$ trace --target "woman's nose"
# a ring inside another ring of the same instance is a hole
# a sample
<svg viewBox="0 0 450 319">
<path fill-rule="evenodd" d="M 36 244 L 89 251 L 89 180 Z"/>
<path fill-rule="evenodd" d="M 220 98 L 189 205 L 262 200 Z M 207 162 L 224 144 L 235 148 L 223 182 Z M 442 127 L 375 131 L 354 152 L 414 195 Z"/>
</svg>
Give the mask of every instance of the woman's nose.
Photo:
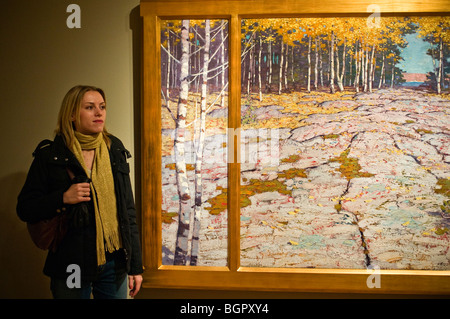
<svg viewBox="0 0 450 319">
<path fill-rule="evenodd" d="M 95 115 L 100 116 L 103 114 L 103 109 L 100 107 L 96 107 L 95 110 Z"/>
</svg>

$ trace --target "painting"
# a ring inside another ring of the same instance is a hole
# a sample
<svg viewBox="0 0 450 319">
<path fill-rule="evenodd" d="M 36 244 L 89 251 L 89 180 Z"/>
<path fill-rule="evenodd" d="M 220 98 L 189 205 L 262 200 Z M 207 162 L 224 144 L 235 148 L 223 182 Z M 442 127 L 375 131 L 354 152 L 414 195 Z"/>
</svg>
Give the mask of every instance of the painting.
<svg viewBox="0 0 450 319">
<path fill-rule="evenodd" d="M 383 269 L 449 269 L 450 185 L 450 125 L 447 70 L 449 53 L 450 19 L 441 17 L 414 18 L 383 17 L 371 25 L 363 18 L 242 19 L 241 112 L 241 265 L 254 267 L 363 268 L 377 266 Z M 166 20 L 161 27 L 162 113 L 162 182 L 163 264 L 225 266 L 227 258 L 227 32 L 227 20 Z"/>
<path fill-rule="evenodd" d="M 162 218 L 163 264 L 172 265 L 195 265 L 225 266 L 227 262 L 227 196 L 221 190 L 227 188 L 227 135 L 228 75 L 228 20 L 164 20 L 161 27 L 161 49 L 162 145 Z M 220 200 L 213 199 L 220 194 Z"/>
<path fill-rule="evenodd" d="M 449 94 L 450 18 L 437 17 L 383 17 L 369 25 L 367 18 L 324 18 L 242 19 L 241 111 L 242 115 L 241 135 L 252 138 L 241 139 L 244 149 L 254 149 L 253 158 L 243 157 L 241 165 L 241 265 L 255 267 L 361 268 L 450 270 L 450 99 Z"/>
<path fill-rule="evenodd" d="M 141 0 L 143 22 L 141 173 L 142 242 L 145 271 L 143 287 L 159 288 L 257 290 L 397 294 L 448 294 L 450 290 L 450 113 L 450 18 L 447 4 L 440 0 L 406 6 L 404 0 L 377 2 L 375 15 L 370 2 L 345 2 L 336 7 L 333 2 L 308 3 L 290 0 L 275 4 L 268 0 L 217 1 Z"/>
</svg>

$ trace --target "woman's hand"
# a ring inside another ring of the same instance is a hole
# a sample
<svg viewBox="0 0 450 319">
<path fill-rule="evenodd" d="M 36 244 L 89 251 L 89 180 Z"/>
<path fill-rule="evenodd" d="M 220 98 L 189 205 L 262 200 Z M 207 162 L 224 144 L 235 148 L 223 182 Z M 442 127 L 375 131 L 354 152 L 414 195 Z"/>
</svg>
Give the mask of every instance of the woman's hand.
<svg viewBox="0 0 450 319">
<path fill-rule="evenodd" d="M 90 184 L 88 183 L 78 183 L 76 184 L 72 184 L 68 190 L 63 194 L 63 203 L 66 204 L 76 204 L 82 202 L 90 201 L 91 200 L 90 195 Z"/>
<path fill-rule="evenodd" d="M 129 293 L 131 297 L 135 297 L 139 291 L 142 283 L 143 279 L 142 275 L 130 275 L 128 276 L 129 282 L 129 287 L 130 291 Z"/>
</svg>

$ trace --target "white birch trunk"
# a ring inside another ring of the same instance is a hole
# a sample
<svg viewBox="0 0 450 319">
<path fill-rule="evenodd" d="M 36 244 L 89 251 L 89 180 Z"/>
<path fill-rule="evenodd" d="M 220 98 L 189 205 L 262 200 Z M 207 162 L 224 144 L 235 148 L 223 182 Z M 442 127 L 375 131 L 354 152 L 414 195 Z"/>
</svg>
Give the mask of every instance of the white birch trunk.
<svg viewBox="0 0 450 319">
<path fill-rule="evenodd" d="M 295 79 L 294 74 L 295 62 L 294 58 L 295 54 L 295 49 L 293 46 L 291 52 L 291 82 L 295 90 Z"/>
<path fill-rule="evenodd" d="M 369 92 L 372 92 L 373 83 L 374 67 L 374 62 L 375 48 L 375 44 L 373 44 L 372 47 L 372 49 L 370 61 L 370 71 L 368 75 L 368 86 Z"/>
<path fill-rule="evenodd" d="M 202 77 L 201 98 L 200 121 L 200 130 L 198 139 L 198 143 L 196 151 L 195 174 L 195 204 L 194 215 L 192 219 L 192 228 L 191 251 L 190 265 L 196 265 L 198 256 L 199 244 L 200 221 L 202 204 L 202 167 L 204 143 L 205 137 L 206 119 L 207 88 L 209 64 L 210 38 L 210 21 L 208 18 L 205 22 L 205 41 L 203 59 L 203 72 Z"/>
<path fill-rule="evenodd" d="M 324 86 L 323 75 L 323 53 L 321 47 L 321 41 L 320 37 L 318 42 L 319 48 L 319 72 L 320 84 L 322 88 Z"/>
<path fill-rule="evenodd" d="M 222 43 L 221 48 L 221 61 L 222 67 L 221 80 L 221 84 L 223 88 L 225 85 L 225 45 L 226 44 Z M 221 104 L 220 102 L 221 108 L 223 108 L 225 107 L 225 90 L 223 90 L 221 94 Z M 224 29 L 222 26 L 221 31 L 221 38 L 223 42 L 224 36 Z"/>
<path fill-rule="evenodd" d="M 170 54 L 168 52 L 167 68 L 166 83 L 166 87 L 167 105 L 168 109 L 169 107 L 170 98 L 170 94 L 169 90 L 170 88 L 171 64 L 171 59 L 172 61 Z M 168 33 L 167 40 L 167 51 L 170 52 L 171 50 L 170 33 L 168 30 L 167 35 Z"/>
<path fill-rule="evenodd" d="M 260 35 L 259 39 L 259 43 L 258 60 L 258 81 L 259 95 L 259 99 L 261 103 L 262 101 L 262 85 L 261 72 L 262 54 L 262 38 Z"/>
<path fill-rule="evenodd" d="M 285 90 L 288 90 L 288 79 L 289 61 L 289 47 L 287 43 L 286 45 L 285 56 L 285 60 L 284 77 L 284 82 Z"/>
<path fill-rule="evenodd" d="M 349 73 L 348 82 L 348 86 L 352 86 L 352 80 L 353 64 L 353 57 L 350 53 L 349 58 Z"/>
<path fill-rule="evenodd" d="M 311 92 L 311 44 L 312 40 L 310 35 L 308 38 L 308 52 L 307 56 L 308 64 L 308 68 L 307 85 L 307 91 L 310 92 Z"/>
<path fill-rule="evenodd" d="M 360 77 L 361 65 L 360 61 L 362 60 L 360 59 L 361 53 L 361 47 L 360 49 L 361 43 L 360 45 L 359 40 L 356 44 L 355 55 L 356 53 L 355 60 L 355 72 L 356 70 L 354 85 L 356 92 L 359 92 Z"/>
<path fill-rule="evenodd" d="M 378 86 L 379 90 L 382 86 L 384 81 L 383 82 L 385 70 L 385 55 L 383 52 L 382 57 L 382 63 L 380 77 Z"/>
<path fill-rule="evenodd" d="M 437 93 L 440 94 L 441 94 L 441 81 L 443 73 L 442 71 L 443 65 L 443 42 L 442 37 L 440 37 L 439 46 L 439 60 L 437 73 L 436 77 L 437 87 Z"/>
<path fill-rule="evenodd" d="M 340 64 L 339 53 L 339 49 L 338 45 L 336 45 L 335 50 L 335 54 L 334 59 L 335 57 L 335 66 L 336 64 L 335 71 L 336 83 L 339 89 L 339 91 L 341 91 L 342 83 L 340 76 Z"/>
<path fill-rule="evenodd" d="M 281 49 L 279 65 L 279 77 L 278 94 L 280 95 L 282 90 L 283 76 L 284 57 L 284 47 L 283 40 L 281 40 Z"/>
<path fill-rule="evenodd" d="M 365 48 L 364 65 L 363 82 L 364 87 L 363 91 L 366 92 L 367 92 L 368 88 L 368 64 L 369 56 L 368 47 L 366 43 Z"/>
<path fill-rule="evenodd" d="M 176 124 L 174 147 L 175 159 L 177 188 L 179 199 L 179 217 L 174 260 L 174 265 L 186 265 L 188 246 L 189 224 L 191 205 L 191 200 L 187 175 L 185 156 L 185 136 L 186 126 L 187 106 L 189 87 L 188 79 L 189 67 L 189 20 L 182 20 L 181 41 L 182 50 L 180 80 L 181 84 L 178 102 Z"/>
<path fill-rule="evenodd" d="M 395 61 L 394 59 L 396 58 L 392 57 L 392 68 L 391 79 L 390 88 L 393 88 L 394 84 L 395 72 Z"/>
<path fill-rule="evenodd" d="M 268 60 L 269 66 L 268 64 L 269 69 L 268 76 L 268 90 L 265 91 L 267 92 L 271 92 L 272 80 L 272 70 L 273 64 L 272 47 L 272 41 L 270 41 L 268 45 Z"/>
<path fill-rule="evenodd" d="M 337 83 L 340 91 L 343 92 L 344 90 L 344 84 L 343 86 L 345 70 L 346 50 L 346 40 L 344 39 L 343 49 L 342 58 L 342 69 L 339 75 L 339 56 L 337 48 L 336 47 L 337 66 Z"/>
<path fill-rule="evenodd" d="M 335 93 L 334 80 L 335 75 L 334 68 L 334 32 L 332 31 L 331 35 L 330 54 L 330 91 L 331 93 Z"/>
<path fill-rule="evenodd" d="M 314 71 L 315 75 L 314 83 L 314 87 L 317 92 L 318 88 L 318 56 L 319 58 L 318 51 L 318 44 L 317 35 L 314 40 L 315 46 L 315 67 Z"/>
</svg>

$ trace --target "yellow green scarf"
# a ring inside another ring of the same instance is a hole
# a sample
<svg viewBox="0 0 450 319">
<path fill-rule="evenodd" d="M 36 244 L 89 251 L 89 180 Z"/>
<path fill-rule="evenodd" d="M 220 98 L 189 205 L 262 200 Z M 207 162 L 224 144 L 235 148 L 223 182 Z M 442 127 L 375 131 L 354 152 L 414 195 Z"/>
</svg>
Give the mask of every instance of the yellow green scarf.
<svg viewBox="0 0 450 319">
<path fill-rule="evenodd" d="M 117 214 L 116 201 L 113 177 L 110 162 L 109 152 L 102 133 L 94 135 L 85 135 L 75 131 L 75 139 L 73 148 L 73 152 L 89 176 L 82 154 L 82 150 L 95 150 L 94 160 L 92 168 L 90 189 L 91 187 L 91 196 L 94 202 L 97 240 L 97 259 L 98 265 L 102 265 L 106 263 L 105 251 L 112 252 L 121 248 L 121 242 Z"/>
</svg>

